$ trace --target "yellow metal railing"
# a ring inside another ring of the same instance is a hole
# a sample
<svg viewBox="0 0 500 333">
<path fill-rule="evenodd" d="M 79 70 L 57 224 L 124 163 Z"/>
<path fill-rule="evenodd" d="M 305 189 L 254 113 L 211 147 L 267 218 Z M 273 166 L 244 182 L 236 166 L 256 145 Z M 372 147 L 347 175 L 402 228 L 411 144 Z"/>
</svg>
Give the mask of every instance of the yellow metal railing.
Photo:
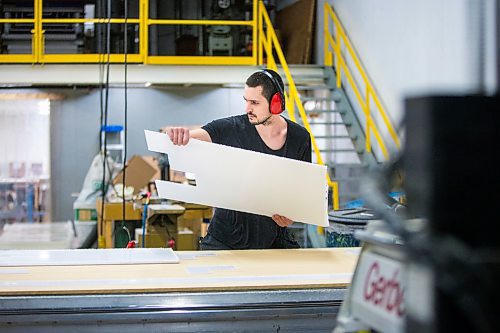
<svg viewBox="0 0 500 333">
<path fill-rule="evenodd" d="M 142 37 L 144 42 L 140 53 L 146 55 L 143 63 L 152 64 L 167 64 L 188 65 L 192 64 L 197 65 L 257 65 L 257 57 L 255 48 L 252 48 L 252 56 L 149 56 L 147 50 L 149 38 L 149 27 L 152 25 L 215 25 L 248 26 L 252 27 L 252 40 L 255 41 L 257 33 L 257 0 L 253 0 L 252 14 L 252 20 L 245 21 L 231 20 L 181 20 L 159 19 L 150 19 L 148 14 L 149 10 L 149 0 L 141 0 L 141 13 L 145 13 L 143 16 L 143 33 Z"/>
<path fill-rule="evenodd" d="M 322 157 L 311 128 L 297 89 L 284 55 L 266 9 L 263 3 L 259 1 L 258 30 L 258 39 L 259 43 L 258 52 L 258 64 L 264 64 L 264 51 L 266 56 L 266 64 L 269 69 L 277 70 L 277 63 L 273 53 L 275 52 L 288 82 L 288 92 L 285 91 L 286 107 L 288 111 L 289 117 L 292 121 L 296 121 L 296 109 L 305 127 L 311 135 L 311 142 L 316 158 L 317 164 L 324 165 Z M 330 176 L 327 172 L 327 180 L 328 184 L 332 189 L 332 203 L 335 210 L 339 209 L 338 183 L 331 180 Z"/>
<path fill-rule="evenodd" d="M 372 131 L 385 159 L 389 159 L 389 152 L 376 123 L 373 119 L 372 113 L 371 102 L 373 101 L 376 107 L 376 111 L 381 118 L 396 147 L 400 149 L 400 141 L 396 132 L 390 121 L 384 108 L 373 86 L 365 72 L 358 57 L 355 52 L 337 16 L 333 10 L 330 4 L 325 2 L 324 7 L 324 62 L 325 66 L 333 66 L 333 57 L 335 54 L 335 66 L 337 73 L 337 87 L 341 88 L 343 73 L 347 79 L 347 82 L 353 90 L 357 100 L 363 111 L 366 121 L 365 135 L 366 135 L 365 147 L 367 152 L 372 152 L 372 146 L 371 139 Z M 354 78 L 353 72 L 348 65 L 347 55 L 354 64 L 358 74 L 362 77 L 362 85 L 361 90 Z M 331 23 L 330 18 L 333 22 L 333 31 L 329 32 Z M 343 46 L 347 51 L 343 53 Z M 364 94 L 361 92 L 364 87 Z"/>
<path fill-rule="evenodd" d="M 258 0 L 253 1 L 252 20 L 189 20 L 167 19 L 149 19 L 149 0 L 139 0 L 139 18 L 71 18 L 59 19 L 43 17 L 43 0 L 33 0 L 33 19 L 22 19 L 8 18 L 0 19 L 0 25 L 5 24 L 27 23 L 33 24 L 32 35 L 32 54 L 0 54 L 0 63 L 97 63 L 107 61 L 114 63 L 121 63 L 125 61 L 125 54 L 114 53 L 107 56 L 102 53 L 70 54 L 45 54 L 45 28 L 54 24 L 106 24 L 121 25 L 134 24 L 139 26 L 139 53 L 127 53 L 127 62 L 150 64 L 218 65 L 257 65 L 257 51 L 252 46 L 252 54 L 248 56 L 172 56 L 150 55 L 148 45 L 150 39 L 149 30 L 150 26 L 175 25 L 203 25 L 248 26 L 252 28 L 252 42 L 257 39 L 257 12 Z"/>
</svg>

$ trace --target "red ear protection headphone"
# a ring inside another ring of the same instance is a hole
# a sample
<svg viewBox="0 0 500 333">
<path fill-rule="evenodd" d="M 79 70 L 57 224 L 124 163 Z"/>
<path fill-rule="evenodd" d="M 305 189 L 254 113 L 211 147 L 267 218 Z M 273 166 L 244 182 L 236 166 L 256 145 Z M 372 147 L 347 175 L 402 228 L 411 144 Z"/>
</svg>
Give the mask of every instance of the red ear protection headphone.
<svg viewBox="0 0 500 333">
<path fill-rule="evenodd" d="M 268 77 L 269 77 L 274 86 L 277 92 L 273 94 L 269 102 L 269 110 L 271 114 L 275 114 L 276 115 L 282 113 L 285 109 L 285 102 L 284 93 L 279 83 L 273 75 L 273 74 L 265 69 L 261 71 Z"/>
</svg>

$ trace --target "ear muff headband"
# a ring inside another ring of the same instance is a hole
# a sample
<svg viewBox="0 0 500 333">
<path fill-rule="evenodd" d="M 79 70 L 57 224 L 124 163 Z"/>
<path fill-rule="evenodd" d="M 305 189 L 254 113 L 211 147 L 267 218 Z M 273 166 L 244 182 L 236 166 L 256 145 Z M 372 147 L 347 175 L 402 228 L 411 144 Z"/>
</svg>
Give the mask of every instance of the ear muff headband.
<svg viewBox="0 0 500 333">
<path fill-rule="evenodd" d="M 285 102 L 284 93 L 279 84 L 275 78 L 271 73 L 264 69 L 264 70 L 261 71 L 268 77 L 269 77 L 272 83 L 275 88 L 276 92 L 271 96 L 271 100 L 269 102 L 269 110 L 271 114 L 278 114 L 282 113 L 285 109 Z"/>
</svg>

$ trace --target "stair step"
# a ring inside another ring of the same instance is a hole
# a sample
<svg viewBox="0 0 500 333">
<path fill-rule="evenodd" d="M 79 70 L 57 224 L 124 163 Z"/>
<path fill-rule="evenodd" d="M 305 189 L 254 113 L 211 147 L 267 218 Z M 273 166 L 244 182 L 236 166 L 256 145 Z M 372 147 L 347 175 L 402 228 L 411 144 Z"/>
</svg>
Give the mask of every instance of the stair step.
<svg viewBox="0 0 500 333">
<path fill-rule="evenodd" d="M 296 81 L 295 79 L 298 78 L 327 78 L 328 76 L 325 72 L 319 69 L 315 68 L 307 68 L 305 69 L 300 69 L 295 71 L 291 71 L 292 78 Z M 286 79 L 286 75 L 282 75 L 283 78 Z"/>
<path fill-rule="evenodd" d="M 344 110 L 328 109 L 322 109 L 318 110 L 305 110 L 306 113 L 339 113 L 343 114 L 347 111 Z"/>
<path fill-rule="evenodd" d="M 293 76 L 293 80 L 294 80 L 296 86 L 299 85 L 325 85 L 325 79 L 323 75 L 319 74 L 297 74 Z M 288 85 L 288 80 L 284 79 L 284 83 Z"/>
<path fill-rule="evenodd" d="M 301 91 L 305 91 L 322 90 L 328 90 L 330 91 L 335 89 L 326 85 L 296 85 L 297 90 Z"/>
<path fill-rule="evenodd" d="M 339 93 L 340 92 L 334 89 L 334 91 L 331 95 L 332 100 L 334 100 L 336 102 L 340 102 L 342 99 L 342 95 Z"/>
<path fill-rule="evenodd" d="M 301 101 L 333 101 L 331 102 L 335 101 L 330 97 L 321 97 L 308 96 L 304 97 L 301 97 Z"/>
<path fill-rule="evenodd" d="M 298 79 L 296 80 L 294 79 L 296 87 L 301 86 L 305 87 L 306 86 L 321 86 L 323 83 L 323 79 L 321 78 L 317 78 L 319 79 Z M 289 88 L 288 82 L 284 82 L 284 83 L 288 92 Z M 302 89 L 298 88 L 298 91 L 309 91 L 306 89 Z M 326 87 L 322 89 L 329 89 Z M 319 91 L 323 91 L 321 90 L 316 90 Z"/>
</svg>

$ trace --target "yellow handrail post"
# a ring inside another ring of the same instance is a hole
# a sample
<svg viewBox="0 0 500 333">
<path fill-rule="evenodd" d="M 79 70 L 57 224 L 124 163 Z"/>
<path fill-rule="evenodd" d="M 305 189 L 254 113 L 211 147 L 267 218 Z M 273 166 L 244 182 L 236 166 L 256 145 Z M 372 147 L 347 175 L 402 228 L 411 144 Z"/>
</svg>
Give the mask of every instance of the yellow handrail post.
<svg viewBox="0 0 500 333">
<path fill-rule="evenodd" d="M 342 66 L 340 65 L 340 61 L 342 56 L 341 51 L 341 39 L 338 35 L 336 41 L 336 49 L 335 60 L 337 71 L 337 88 L 341 88 L 342 78 Z M 339 29 L 338 25 L 339 25 L 338 21 L 335 21 L 335 26 L 334 30 L 339 31 Z"/>
<path fill-rule="evenodd" d="M 39 26 L 40 38 L 39 57 L 38 61 L 42 63 L 44 62 L 45 48 L 45 40 L 46 42 L 45 36 L 46 38 L 45 32 L 46 32 L 43 28 L 43 0 L 39 0 L 40 3 L 38 8 L 39 12 Z"/>
<path fill-rule="evenodd" d="M 332 195 L 333 204 L 333 208 L 334 210 L 338 210 L 340 208 L 339 203 L 339 197 L 338 195 L 339 191 L 338 186 L 338 182 L 333 182 L 331 181 L 330 180 L 333 193 L 337 193 L 337 195 Z"/>
<path fill-rule="evenodd" d="M 267 57 L 268 61 L 270 58 L 273 62 L 274 64 L 274 57 L 273 50 L 272 37 L 270 28 L 267 23 L 266 25 L 267 37 L 267 43 L 269 47 L 269 54 L 268 52 Z M 270 66 L 274 66 L 276 65 L 272 65 Z"/>
<path fill-rule="evenodd" d="M 264 55 L 263 55 L 265 48 L 264 41 L 265 39 L 264 32 L 260 27 L 259 29 L 259 38 L 258 43 L 259 47 L 259 51 L 258 51 L 260 59 L 259 60 L 259 65 L 263 65 L 264 63 Z"/>
<path fill-rule="evenodd" d="M 257 43 L 256 43 L 258 51 L 258 64 L 261 65 L 263 64 L 263 52 L 264 46 L 263 48 L 264 38 L 263 23 L 262 16 L 260 13 L 260 8 L 259 6 L 258 15 L 258 29 L 259 31 Z"/>
<path fill-rule="evenodd" d="M 299 106 L 300 100 L 298 96 L 296 91 L 290 88 L 289 87 L 289 92 L 291 109 L 289 111 L 289 116 L 291 120 L 296 121 L 296 109 L 295 105 L 297 104 L 297 108 Z M 299 102 L 296 101 L 299 100 Z M 299 113 L 300 115 L 300 110 Z"/>
<path fill-rule="evenodd" d="M 33 51 L 34 55 L 35 62 L 41 62 L 41 54 L 43 45 L 42 38 L 42 23 L 41 23 L 43 12 L 43 7 L 42 0 L 35 0 L 34 5 L 34 32 L 35 46 Z"/>
<path fill-rule="evenodd" d="M 269 68 L 275 70 L 275 69 L 277 66 L 273 57 L 268 54 L 267 59 L 267 64 Z M 272 50 L 272 46 L 271 46 L 268 48 Z"/>
<path fill-rule="evenodd" d="M 365 147 L 367 152 L 371 152 L 371 131 L 372 122 L 370 108 L 370 88 L 367 84 L 366 89 L 365 107 L 364 109 L 366 120 L 366 126 L 365 143 Z"/>
<path fill-rule="evenodd" d="M 254 65 L 260 64 L 258 59 L 257 50 L 258 46 L 257 41 L 258 36 L 257 32 L 258 22 L 258 11 L 257 0 L 253 0 L 252 21 L 252 56 L 254 63 Z"/>
<path fill-rule="evenodd" d="M 139 37 L 139 50 L 140 56 L 144 64 L 148 64 L 148 58 L 149 28 L 148 22 L 149 18 L 149 10 L 148 6 L 149 0 L 140 0 L 139 19 L 140 17 L 139 30 L 140 30 Z"/>
<path fill-rule="evenodd" d="M 286 108 L 288 111 L 289 116 L 291 119 L 295 118 L 295 100 L 292 96 L 292 94 L 289 90 L 288 97 L 286 93 L 285 92 L 285 96 L 287 96 L 286 101 Z"/>
<path fill-rule="evenodd" d="M 45 30 L 42 29 L 40 32 L 41 38 L 40 37 L 39 55 L 39 62 L 43 64 L 44 63 L 45 45 Z"/>
<path fill-rule="evenodd" d="M 331 67 L 333 64 L 332 56 L 332 52 L 330 50 L 329 45 L 326 40 L 325 42 L 324 40 L 324 60 L 325 66 Z M 328 12 L 324 10 L 324 34 L 325 36 L 330 35 L 328 17 Z"/>
</svg>

